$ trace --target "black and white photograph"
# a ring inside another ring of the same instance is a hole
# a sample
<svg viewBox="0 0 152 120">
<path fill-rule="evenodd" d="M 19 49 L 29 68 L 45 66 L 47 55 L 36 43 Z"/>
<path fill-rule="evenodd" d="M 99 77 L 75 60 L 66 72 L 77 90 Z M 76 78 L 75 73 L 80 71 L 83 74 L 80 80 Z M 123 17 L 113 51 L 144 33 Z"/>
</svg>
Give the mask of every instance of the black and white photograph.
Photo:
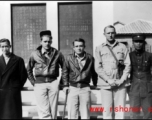
<svg viewBox="0 0 152 120">
<path fill-rule="evenodd" d="M 86 119 L 152 119 L 152 1 L 0 1 L 0 84 L 0 119 L 79 119 L 77 120 Z"/>
</svg>

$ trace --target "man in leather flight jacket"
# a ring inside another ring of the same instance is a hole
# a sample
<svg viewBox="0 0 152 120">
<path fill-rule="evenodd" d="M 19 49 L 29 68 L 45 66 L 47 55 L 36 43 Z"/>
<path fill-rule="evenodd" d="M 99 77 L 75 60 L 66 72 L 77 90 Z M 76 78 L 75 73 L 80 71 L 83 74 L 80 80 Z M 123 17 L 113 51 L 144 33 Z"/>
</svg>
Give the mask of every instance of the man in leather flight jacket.
<svg viewBox="0 0 152 120">
<path fill-rule="evenodd" d="M 91 92 L 90 90 L 90 86 L 89 84 L 92 77 L 93 83 L 96 87 L 97 81 L 97 75 L 94 68 L 94 58 L 89 54 L 84 51 L 85 46 L 85 42 L 83 39 L 79 38 L 74 41 L 73 44 L 74 53 L 67 56 L 65 60 L 65 64 L 63 68 L 62 74 L 62 78 L 64 86 L 64 92 L 68 89 L 69 89 L 68 102 L 68 119 L 78 119 L 78 111 L 80 106 L 81 119 L 90 119 L 90 101 L 91 103 L 90 96 Z"/>
<path fill-rule="evenodd" d="M 47 30 L 46 31 L 42 31 L 40 32 L 41 42 L 41 46 L 40 46 L 33 52 L 32 53 L 30 57 L 29 62 L 27 67 L 28 77 L 31 83 L 34 87 L 34 92 L 36 97 L 38 109 L 39 109 L 39 118 L 42 119 L 57 119 L 57 105 L 59 89 L 58 84 L 57 78 L 59 75 L 59 69 L 63 67 L 64 58 L 62 54 L 57 50 L 55 48 L 51 47 L 52 41 L 51 31 Z M 35 68 L 35 69 L 34 73 L 35 73 L 33 76 L 33 68 Z"/>
<path fill-rule="evenodd" d="M 135 49 L 134 51 L 130 53 L 131 65 L 131 86 L 129 94 L 130 96 L 130 107 L 132 107 L 131 114 L 131 119 L 135 119 L 139 118 L 139 114 L 142 108 L 144 115 L 143 113 L 143 118 L 146 119 L 152 119 L 152 83 L 151 76 L 152 58 L 152 53 L 146 52 L 144 48 L 145 46 L 145 36 L 142 34 L 134 34 L 132 38 Z"/>
</svg>

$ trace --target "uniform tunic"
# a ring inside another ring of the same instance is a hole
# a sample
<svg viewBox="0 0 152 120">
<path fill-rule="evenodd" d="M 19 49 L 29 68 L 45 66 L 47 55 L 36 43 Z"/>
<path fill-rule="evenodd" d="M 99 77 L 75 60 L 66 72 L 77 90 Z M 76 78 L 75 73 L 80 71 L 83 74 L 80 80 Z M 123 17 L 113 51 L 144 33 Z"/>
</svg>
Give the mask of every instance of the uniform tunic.
<svg viewBox="0 0 152 120">
<path fill-rule="evenodd" d="M 130 53 L 131 64 L 132 68 L 131 73 L 131 81 L 130 96 L 130 106 L 134 108 L 134 107 L 138 107 L 139 108 L 141 106 L 143 110 L 144 114 L 144 118 L 150 118 L 152 117 L 150 111 L 148 111 L 152 105 L 152 83 L 151 76 L 152 58 L 152 54 L 145 51 L 140 52 L 134 51 Z M 137 116 L 138 115 L 134 115 L 140 111 L 132 113 L 131 116 L 133 118 Z"/>
<path fill-rule="evenodd" d="M 103 43 L 103 44 L 97 47 L 95 53 L 96 57 L 95 58 L 95 66 L 96 72 L 97 72 L 99 76 L 98 85 L 99 85 L 104 89 L 111 89 L 111 86 L 104 80 L 113 79 L 118 79 L 118 66 L 117 66 L 115 58 L 113 56 L 107 46 L 110 46 L 106 43 Z M 130 60 L 127 47 L 123 44 L 116 41 L 113 46 L 111 46 L 111 48 L 117 59 L 118 60 L 123 60 L 125 67 L 124 71 L 123 69 L 123 74 L 120 80 L 125 81 L 124 84 L 125 85 L 129 84 L 128 83 L 127 77 L 128 77 L 130 70 Z"/>
<path fill-rule="evenodd" d="M 126 85 L 127 87 L 129 82 L 127 78 L 129 74 L 130 70 L 130 60 L 128 52 L 128 48 L 123 44 L 116 41 L 115 42 L 113 45 L 107 44 L 109 43 L 104 43 L 96 48 L 95 55 L 95 69 L 98 74 L 99 78 L 98 81 L 98 85 L 101 86 L 101 98 L 102 104 L 104 108 L 103 117 L 103 119 L 112 119 L 112 111 L 110 110 L 112 107 L 116 107 L 115 108 L 120 106 L 123 108 L 125 107 L 126 97 Z M 121 72 L 123 73 L 120 79 L 119 74 L 120 76 L 119 71 L 116 61 L 114 57 L 108 48 L 108 46 L 111 47 L 112 50 L 118 61 L 122 60 L 125 66 L 125 67 Z M 123 84 L 120 86 L 114 89 L 113 89 L 107 81 L 109 80 L 118 80 L 123 81 Z M 115 113 L 115 119 L 124 119 L 125 114 L 123 113 L 125 112 L 118 111 L 116 112 Z"/>
</svg>

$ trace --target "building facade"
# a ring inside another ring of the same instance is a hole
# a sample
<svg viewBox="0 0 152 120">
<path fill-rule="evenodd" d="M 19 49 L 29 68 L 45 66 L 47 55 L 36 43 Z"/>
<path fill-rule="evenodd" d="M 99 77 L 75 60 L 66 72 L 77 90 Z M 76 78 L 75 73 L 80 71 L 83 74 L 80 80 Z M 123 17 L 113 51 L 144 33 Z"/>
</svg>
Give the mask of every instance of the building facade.
<svg viewBox="0 0 152 120">
<path fill-rule="evenodd" d="M 152 21 L 151 13 L 152 9 L 151 4 L 152 6 L 152 1 L 0 1 L 0 27 L 1 25 L 0 34 L 0 38 L 7 38 L 11 41 L 12 45 L 12 51 L 16 54 L 24 58 L 26 64 L 29 57 L 32 50 L 33 50 L 39 45 L 40 41 L 39 32 L 42 30 L 51 30 L 53 38 L 52 46 L 56 48 L 65 54 L 71 53 L 72 41 L 76 38 L 80 37 L 85 39 L 86 43 L 86 48 L 87 52 L 88 52 L 94 56 L 96 46 L 101 44 L 106 41 L 103 32 L 104 27 L 108 25 L 113 25 L 115 21 L 120 21 L 125 24 L 127 24 L 137 19 L 143 19 L 147 20 Z M 22 98 L 23 102 L 30 102 L 31 105 L 35 104 L 35 100 L 32 91 L 22 91 Z M 116 37 L 122 42 L 132 45 L 131 40 L 131 36 L 124 34 Z M 100 104 L 101 102 L 100 93 L 97 91 L 92 91 L 92 102 Z M 24 116 L 29 116 L 32 111 L 37 109 L 33 106 L 24 106 Z M 63 101 L 65 97 L 63 92 L 61 91 L 60 98 L 59 96 L 60 101 Z M 28 80 L 25 86 L 28 87 L 32 87 Z M 151 40 L 151 37 L 148 38 L 148 44 Z M 60 109 L 61 112 L 63 109 Z"/>
</svg>

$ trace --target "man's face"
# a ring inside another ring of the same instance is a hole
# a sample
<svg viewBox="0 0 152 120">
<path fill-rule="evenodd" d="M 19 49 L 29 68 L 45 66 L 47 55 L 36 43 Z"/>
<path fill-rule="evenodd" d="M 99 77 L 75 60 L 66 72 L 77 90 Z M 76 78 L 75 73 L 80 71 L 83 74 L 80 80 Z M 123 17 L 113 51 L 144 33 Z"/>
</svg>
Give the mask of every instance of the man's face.
<svg viewBox="0 0 152 120">
<path fill-rule="evenodd" d="M 49 36 L 45 35 L 43 36 L 42 37 L 41 44 L 44 49 L 46 50 L 50 49 L 52 42 L 52 40 Z"/>
<path fill-rule="evenodd" d="M 75 40 L 73 49 L 76 54 L 78 54 L 78 55 L 83 53 L 85 48 L 84 44 L 82 43 L 84 42 L 80 42 L 76 41 Z"/>
<path fill-rule="evenodd" d="M 133 41 L 134 46 L 136 50 L 142 50 L 144 46 L 144 40 L 135 40 L 137 41 Z"/>
<path fill-rule="evenodd" d="M 107 41 L 111 42 L 115 39 L 115 35 L 116 33 L 114 28 L 106 28 L 104 33 L 104 37 L 105 36 Z"/>
<path fill-rule="evenodd" d="M 11 52 L 10 51 L 11 46 L 6 42 L 2 42 L 1 44 L 0 42 L 0 47 L 2 51 L 3 54 L 7 55 Z"/>
</svg>

